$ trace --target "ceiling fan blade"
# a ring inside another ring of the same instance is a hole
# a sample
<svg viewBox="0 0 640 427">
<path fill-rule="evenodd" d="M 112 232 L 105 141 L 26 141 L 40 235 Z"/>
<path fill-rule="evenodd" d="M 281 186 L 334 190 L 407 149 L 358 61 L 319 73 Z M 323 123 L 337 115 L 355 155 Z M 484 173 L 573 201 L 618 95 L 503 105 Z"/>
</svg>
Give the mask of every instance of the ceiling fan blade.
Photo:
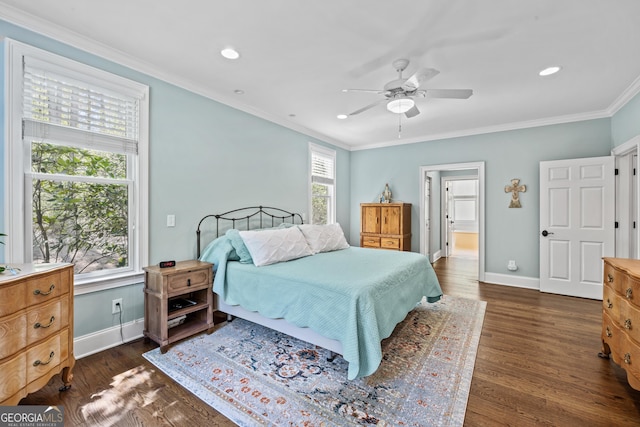
<svg viewBox="0 0 640 427">
<path fill-rule="evenodd" d="M 413 91 L 419 88 L 422 82 L 426 81 L 436 76 L 439 72 L 438 70 L 431 68 L 421 68 L 406 80 L 402 86 L 402 89 L 406 91 Z"/>
<path fill-rule="evenodd" d="M 463 99 L 467 99 L 473 94 L 473 90 L 469 89 L 426 89 L 426 98 L 442 98 Z"/>
<path fill-rule="evenodd" d="M 342 92 L 359 92 L 372 93 L 383 94 L 387 92 L 387 91 L 382 90 L 364 89 L 342 89 Z"/>
<path fill-rule="evenodd" d="M 411 118 L 416 116 L 421 113 L 415 104 L 412 108 L 405 112 L 405 116 L 408 118 Z"/>
<path fill-rule="evenodd" d="M 383 98 L 376 101 L 349 114 L 349 116 L 351 116 L 356 115 L 374 107 L 378 105 L 387 101 L 387 98 Z"/>
</svg>

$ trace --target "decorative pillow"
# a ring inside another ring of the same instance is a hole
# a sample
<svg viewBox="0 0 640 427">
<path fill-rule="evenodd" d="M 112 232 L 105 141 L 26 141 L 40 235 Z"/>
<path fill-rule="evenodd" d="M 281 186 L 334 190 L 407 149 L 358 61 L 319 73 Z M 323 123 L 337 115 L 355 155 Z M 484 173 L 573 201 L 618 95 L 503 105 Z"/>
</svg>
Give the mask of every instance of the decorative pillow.
<svg viewBox="0 0 640 427">
<path fill-rule="evenodd" d="M 230 241 L 235 250 L 238 259 L 237 259 L 240 263 L 249 264 L 254 262 L 251 255 L 237 229 L 229 229 L 225 234 Z M 280 223 L 277 227 L 269 228 L 257 229 L 253 231 L 260 231 L 278 229 L 289 228 L 295 225 L 291 223 Z"/>
<path fill-rule="evenodd" d="M 350 246 L 347 242 L 342 229 L 338 223 L 333 224 L 321 225 L 300 225 L 298 226 L 302 232 L 309 246 L 314 254 L 322 252 L 327 252 L 349 248 Z"/>
<path fill-rule="evenodd" d="M 294 227 L 280 229 L 241 231 L 239 233 L 247 248 L 251 255 L 253 262 L 256 266 L 262 266 L 304 257 L 313 254 L 299 228 Z"/>
</svg>

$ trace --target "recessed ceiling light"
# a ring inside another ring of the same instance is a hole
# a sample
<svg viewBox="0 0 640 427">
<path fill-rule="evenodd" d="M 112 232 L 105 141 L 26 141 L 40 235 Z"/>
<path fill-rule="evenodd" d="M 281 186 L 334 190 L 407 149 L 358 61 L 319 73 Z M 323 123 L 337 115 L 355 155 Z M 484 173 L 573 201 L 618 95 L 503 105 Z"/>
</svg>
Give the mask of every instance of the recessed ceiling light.
<svg viewBox="0 0 640 427">
<path fill-rule="evenodd" d="M 289 113 L 289 117 L 294 118 L 296 117 L 296 114 L 292 114 L 294 113 L 290 114 Z"/>
<path fill-rule="evenodd" d="M 229 47 L 222 49 L 220 53 L 224 57 L 228 59 L 238 59 L 240 55 L 239 52 L 234 49 L 230 47 Z"/>
<path fill-rule="evenodd" d="M 348 116 L 344 114 L 341 114 L 337 115 L 337 118 L 341 120 L 347 119 L 348 117 Z"/>
<path fill-rule="evenodd" d="M 234 93 L 240 95 L 241 95 L 245 93 L 244 91 L 245 90 L 238 89 L 234 90 Z"/>
<path fill-rule="evenodd" d="M 547 68 L 546 68 L 539 72 L 539 75 L 542 76 L 548 76 L 557 73 L 559 70 L 560 72 L 561 67 L 557 66 L 552 66 Z"/>
</svg>

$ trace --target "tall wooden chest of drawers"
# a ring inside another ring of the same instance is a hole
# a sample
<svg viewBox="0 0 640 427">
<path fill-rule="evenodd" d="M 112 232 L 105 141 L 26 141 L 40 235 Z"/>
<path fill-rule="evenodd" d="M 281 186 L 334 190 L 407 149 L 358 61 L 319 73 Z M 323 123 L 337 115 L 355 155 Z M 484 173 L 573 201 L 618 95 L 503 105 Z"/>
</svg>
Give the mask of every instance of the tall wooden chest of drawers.
<svg viewBox="0 0 640 427">
<path fill-rule="evenodd" d="M 602 340 L 603 344 L 602 357 L 610 357 L 627 372 L 627 378 L 629 385 L 635 389 L 640 391 L 640 260 L 613 258 L 604 258 L 603 322 L 602 329 Z"/>
<path fill-rule="evenodd" d="M 411 251 L 411 204 L 407 203 L 361 203 L 361 237 L 360 246 L 365 247 L 407 251 Z"/>
<path fill-rule="evenodd" d="M 15 276 L 7 272 L 0 274 L 0 376 L 0 405 L 15 405 L 28 394 L 38 390 L 47 384 L 51 377 L 62 372 L 63 390 L 70 387 L 72 378 L 72 369 L 75 363 L 73 351 L 73 266 L 69 264 L 41 265 L 14 265 L 20 269 Z"/>
</svg>

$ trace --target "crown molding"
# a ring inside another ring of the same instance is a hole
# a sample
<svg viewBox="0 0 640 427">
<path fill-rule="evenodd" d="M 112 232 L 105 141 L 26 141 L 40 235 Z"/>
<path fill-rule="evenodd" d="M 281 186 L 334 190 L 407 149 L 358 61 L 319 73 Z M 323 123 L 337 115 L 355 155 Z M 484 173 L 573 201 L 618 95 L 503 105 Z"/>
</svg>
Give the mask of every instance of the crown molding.
<svg viewBox="0 0 640 427">
<path fill-rule="evenodd" d="M 611 117 L 616 113 L 623 107 L 640 92 L 640 76 L 638 76 L 621 95 L 618 96 L 609 107 L 608 111 Z"/>
<path fill-rule="evenodd" d="M 531 128 L 576 122 L 610 117 L 609 109 L 600 111 L 561 116 L 547 118 L 527 121 L 508 123 L 492 126 L 467 129 L 453 132 L 436 134 L 425 137 L 413 138 L 402 140 L 395 140 L 362 146 L 352 147 L 350 150 L 355 151 L 409 144 L 432 141 L 464 137 L 484 134 L 495 133 Z"/>
</svg>

